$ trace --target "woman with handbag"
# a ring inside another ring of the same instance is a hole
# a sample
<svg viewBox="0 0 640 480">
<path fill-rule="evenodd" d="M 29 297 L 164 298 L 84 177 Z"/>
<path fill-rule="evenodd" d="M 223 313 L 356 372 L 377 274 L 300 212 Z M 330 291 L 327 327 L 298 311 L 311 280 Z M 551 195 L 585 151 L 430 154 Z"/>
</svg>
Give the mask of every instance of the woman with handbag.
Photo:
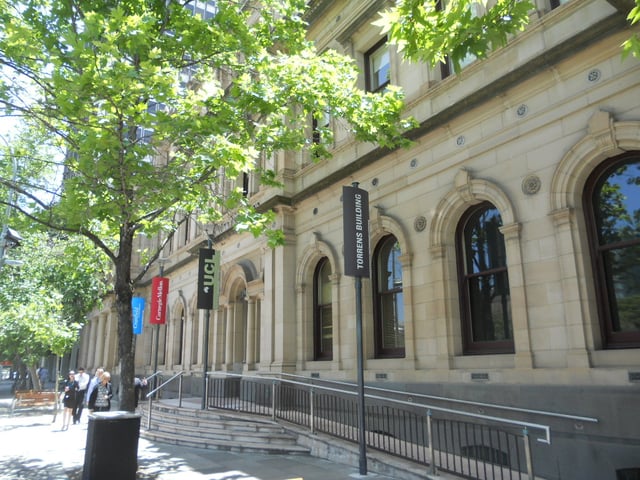
<svg viewBox="0 0 640 480">
<path fill-rule="evenodd" d="M 77 393 L 79 386 L 78 382 L 75 379 L 75 373 L 73 370 L 69 372 L 67 379 L 63 382 L 63 391 L 61 394 L 63 406 L 63 421 L 62 430 L 67 430 L 72 417 L 74 408 L 76 407 Z"/>
<path fill-rule="evenodd" d="M 90 396 L 88 405 L 90 410 L 97 412 L 110 410 L 111 399 L 113 395 L 112 390 L 112 386 L 110 382 L 110 373 L 105 371 L 102 375 L 96 387 L 92 391 Z"/>
</svg>

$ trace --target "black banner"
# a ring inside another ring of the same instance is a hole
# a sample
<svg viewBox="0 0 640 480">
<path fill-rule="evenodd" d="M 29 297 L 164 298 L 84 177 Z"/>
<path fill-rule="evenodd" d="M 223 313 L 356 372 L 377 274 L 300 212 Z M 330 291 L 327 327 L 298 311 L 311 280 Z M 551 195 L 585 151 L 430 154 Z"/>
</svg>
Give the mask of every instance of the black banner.
<svg viewBox="0 0 640 480">
<path fill-rule="evenodd" d="M 217 309 L 220 284 L 220 258 L 218 253 L 213 249 L 201 248 L 199 252 L 198 284 L 197 301 L 197 308 L 206 310 Z"/>
<path fill-rule="evenodd" d="M 343 221 L 344 243 L 344 257 L 345 275 L 359 277 L 369 277 L 369 211 L 368 192 L 361 189 L 356 186 L 346 187 L 343 187 Z"/>
</svg>

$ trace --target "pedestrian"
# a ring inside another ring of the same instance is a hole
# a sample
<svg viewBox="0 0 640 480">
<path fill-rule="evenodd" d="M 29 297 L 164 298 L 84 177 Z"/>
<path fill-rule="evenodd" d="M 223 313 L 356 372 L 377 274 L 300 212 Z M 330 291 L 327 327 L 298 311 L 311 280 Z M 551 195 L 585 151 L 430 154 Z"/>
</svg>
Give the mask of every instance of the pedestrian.
<svg viewBox="0 0 640 480">
<path fill-rule="evenodd" d="M 143 377 L 143 378 L 134 377 L 134 404 L 135 408 L 137 408 L 139 401 L 146 391 L 147 385 L 147 379 Z"/>
<path fill-rule="evenodd" d="M 95 375 L 91 379 L 88 386 L 85 398 L 89 411 L 93 413 L 93 408 L 90 402 L 90 398 L 93 391 L 97 386 L 104 371 L 104 367 L 98 367 L 95 372 Z"/>
<path fill-rule="evenodd" d="M 41 387 L 43 390 L 46 389 L 46 384 L 48 381 L 48 369 L 43 366 L 38 369 L 38 375 L 40 382 Z"/>
<path fill-rule="evenodd" d="M 70 422 L 73 415 L 73 411 L 76 405 L 78 383 L 75 378 L 75 373 L 72 369 L 63 384 L 62 401 L 64 410 L 63 411 L 63 421 L 62 430 L 67 430 Z"/>
<path fill-rule="evenodd" d="M 90 381 L 90 377 L 85 371 L 83 367 L 78 367 L 77 372 L 76 379 L 78 383 L 78 390 L 77 395 L 76 406 L 73 412 L 73 424 L 80 423 L 80 421 L 85 401 L 85 396 Z"/>
<path fill-rule="evenodd" d="M 89 399 L 89 408 L 97 412 L 106 411 L 110 411 L 111 399 L 113 395 L 112 390 L 112 386 L 110 382 L 111 377 L 109 372 L 105 372 L 102 374 L 100 382 L 93 390 Z"/>
</svg>

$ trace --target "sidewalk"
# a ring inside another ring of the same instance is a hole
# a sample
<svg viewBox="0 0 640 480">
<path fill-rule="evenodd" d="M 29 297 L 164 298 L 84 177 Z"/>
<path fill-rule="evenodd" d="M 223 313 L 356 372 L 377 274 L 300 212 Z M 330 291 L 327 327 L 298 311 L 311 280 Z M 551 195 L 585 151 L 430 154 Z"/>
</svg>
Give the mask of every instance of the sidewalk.
<svg viewBox="0 0 640 480">
<path fill-rule="evenodd" d="M 285 455 L 245 454 L 185 447 L 150 442 L 140 437 L 138 448 L 138 479 L 143 480 L 340 480 L 358 479 L 395 480 L 390 477 L 370 473 L 366 476 L 359 475 L 357 466 L 348 466 L 305 455 Z M 68 430 L 62 431 L 62 414 L 58 415 L 56 422 L 52 423 L 53 416 L 49 413 L 34 415 L 23 413 L 11 417 L 6 414 L 0 415 L 0 480 L 81 480 L 84 460 L 88 422 L 88 415 L 84 412 L 81 424 L 69 426 Z"/>
</svg>

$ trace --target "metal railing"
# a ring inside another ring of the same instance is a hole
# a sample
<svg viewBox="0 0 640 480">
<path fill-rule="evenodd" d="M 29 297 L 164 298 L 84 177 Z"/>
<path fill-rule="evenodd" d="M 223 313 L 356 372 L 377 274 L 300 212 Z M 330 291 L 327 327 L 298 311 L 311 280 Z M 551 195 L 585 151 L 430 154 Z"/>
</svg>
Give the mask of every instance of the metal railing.
<svg viewBox="0 0 640 480">
<path fill-rule="evenodd" d="M 439 400 L 496 408 L 500 406 L 483 403 L 469 402 L 368 387 L 368 390 L 385 395 L 366 394 L 366 442 L 368 447 L 386 452 L 425 465 L 432 474 L 438 469 L 475 479 L 534 479 L 534 466 L 530 432 L 539 432 L 538 441 L 544 444 L 551 443 L 551 428 L 546 425 L 444 407 L 422 401 Z M 358 442 L 357 392 L 348 389 L 354 384 L 322 381 L 325 385 L 311 384 L 306 376 L 291 380 L 283 378 L 247 376 L 211 372 L 208 376 L 205 406 L 267 416 L 307 427 L 312 433 L 321 432 L 349 441 Z M 587 422 L 598 422 L 593 418 L 506 407 L 505 410 L 539 414 Z M 404 400 L 388 397 L 401 394 L 410 399 Z M 342 386 L 338 389 L 327 384 L 334 384 Z"/>
<path fill-rule="evenodd" d="M 147 384 L 150 388 L 151 385 L 153 385 L 155 389 L 155 385 L 157 385 L 157 383 L 158 379 L 161 383 L 162 381 L 162 371 L 158 370 L 149 376 L 144 377 L 144 378 L 147 382 Z M 156 394 L 156 398 L 157 400 L 157 396 Z"/>
<path fill-rule="evenodd" d="M 170 384 L 177 378 L 179 383 L 178 388 L 178 407 L 182 407 L 183 389 L 183 379 L 184 371 L 180 371 L 167 380 L 162 383 L 157 387 L 147 393 L 144 397 L 148 399 L 147 423 L 146 428 L 149 429 L 151 428 L 152 406 L 153 398 L 154 394 L 160 391 L 165 387 Z M 154 376 L 158 374 L 161 372 L 156 372 Z"/>
<path fill-rule="evenodd" d="M 154 373 L 148 376 L 145 376 L 144 379 L 148 382 L 153 379 L 157 376 L 163 375 L 162 374 L 163 372 L 159 370 Z"/>
</svg>

